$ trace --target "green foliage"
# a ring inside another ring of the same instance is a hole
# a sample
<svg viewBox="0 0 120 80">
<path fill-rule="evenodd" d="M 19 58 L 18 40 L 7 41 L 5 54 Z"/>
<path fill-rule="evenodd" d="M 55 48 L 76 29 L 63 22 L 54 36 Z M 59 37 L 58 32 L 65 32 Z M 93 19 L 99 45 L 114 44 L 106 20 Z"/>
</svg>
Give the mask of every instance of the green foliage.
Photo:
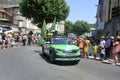
<svg viewBox="0 0 120 80">
<path fill-rule="evenodd" d="M 53 21 L 52 25 L 49 31 L 49 32 L 53 32 L 51 31 L 55 30 L 56 22 L 56 16 Z"/>
<path fill-rule="evenodd" d="M 85 32 L 89 32 L 90 31 L 90 27 L 88 23 L 84 21 L 79 21 L 79 20 L 75 22 L 72 30 L 74 31 L 72 32 L 78 35 L 81 35 L 85 33 Z"/>
<path fill-rule="evenodd" d="M 46 20 L 46 23 L 51 23 L 54 19 L 54 17 L 56 17 L 56 21 L 58 21 L 65 20 L 67 17 L 69 13 L 69 7 L 66 2 L 65 0 L 20 0 L 19 6 L 20 4 L 20 10 L 23 16 L 27 18 L 28 19 L 32 19 L 33 21 L 33 23 L 38 24 L 38 25 L 41 29 L 42 25 L 41 27 L 42 24 L 44 19 Z"/>
<path fill-rule="evenodd" d="M 92 28 L 95 28 L 97 26 L 94 24 L 90 24 L 88 25 Z"/>
<path fill-rule="evenodd" d="M 65 21 L 65 34 L 67 34 L 72 32 L 73 24 L 71 21 Z"/>
<path fill-rule="evenodd" d="M 47 35 L 47 31 L 46 24 L 45 20 L 44 20 L 41 31 L 42 38 L 45 39 Z"/>
</svg>

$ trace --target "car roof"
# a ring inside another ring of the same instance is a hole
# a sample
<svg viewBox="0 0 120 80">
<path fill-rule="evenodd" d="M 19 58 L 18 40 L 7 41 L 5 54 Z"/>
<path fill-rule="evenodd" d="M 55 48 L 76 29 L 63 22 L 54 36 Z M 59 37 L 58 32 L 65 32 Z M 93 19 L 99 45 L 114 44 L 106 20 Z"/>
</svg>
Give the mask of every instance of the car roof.
<svg viewBox="0 0 120 80">
<path fill-rule="evenodd" d="M 66 36 L 62 36 L 58 35 L 59 36 L 54 36 L 51 38 L 68 38 Z"/>
</svg>

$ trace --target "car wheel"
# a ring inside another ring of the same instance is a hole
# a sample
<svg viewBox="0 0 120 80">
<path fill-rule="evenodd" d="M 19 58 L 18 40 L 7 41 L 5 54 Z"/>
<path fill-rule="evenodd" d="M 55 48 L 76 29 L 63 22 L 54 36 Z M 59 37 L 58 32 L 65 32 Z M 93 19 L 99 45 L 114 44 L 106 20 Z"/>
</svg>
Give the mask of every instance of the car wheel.
<svg viewBox="0 0 120 80">
<path fill-rule="evenodd" d="M 55 58 L 54 54 L 50 52 L 49 55 L 49 59 L 50 63 L 54 63 L 55 62 Z"/>
<path fill-rule="evenodd" d="M 45 54 L 44 49 L 44 47 L 42 47 L 42 54 Z"/>
</svg>

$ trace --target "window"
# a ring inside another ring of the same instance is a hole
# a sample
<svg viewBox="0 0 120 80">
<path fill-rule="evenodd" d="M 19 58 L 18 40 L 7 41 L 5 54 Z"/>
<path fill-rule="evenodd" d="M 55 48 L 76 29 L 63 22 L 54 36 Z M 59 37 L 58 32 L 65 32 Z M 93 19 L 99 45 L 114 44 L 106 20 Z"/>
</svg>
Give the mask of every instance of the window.
<svg viewBox="0 0 120 80">
<path fill-rule="evenodd" d="M 20 11 L 19 8 L 17 14 L 20 14 Z"/>
<path fill-rule="evenodd" d="M 4 18 L 4 13 L 2 13 L 2 18 Z"/>
<path fill-rule="evenodd" d="M 19 27 L 23 27 L 23 20 L 18 20 L 18 25 Z"/>
</svg>

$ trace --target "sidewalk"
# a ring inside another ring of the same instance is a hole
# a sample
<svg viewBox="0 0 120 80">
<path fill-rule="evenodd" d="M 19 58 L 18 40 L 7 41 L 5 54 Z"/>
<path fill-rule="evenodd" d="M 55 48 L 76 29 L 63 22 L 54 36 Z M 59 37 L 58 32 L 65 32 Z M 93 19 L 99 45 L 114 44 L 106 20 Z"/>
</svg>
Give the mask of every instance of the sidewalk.
<svg viewBox="0 0 120 80">
<path fill-rule="evenodd" d="M 102 60 L 102 63 L 109 64 L 117 66 L 120 66 L 120 63 L 115 64 L 113 61 L 108 60 L 104 60 L 103 62 Z M 90 59 L 94 60 L 94 57 L 93 56 L 89 56 L 89 60 Z M 100 58 L 98 57 L 95 59 L 98 61 L 100 61 Z"/>
<path fill-rule="evenodd" d="M 101 62 L 103 63 L 110 64 L 118 66 L 120 66 L 120 63 L 114 64 L 116 63 L 109 60 L 105 60 Z"/>
<path fill-rule="evenodd" d="M 93 51 L 92 53 L 92 48 L 90 46 L 89 52 L 91 56 L 89 56 L 89 60 L 90 59 L 94 60 Z M 115 63 L 109 60 L 106 60 L 102 61 L 102 63 L 107 64 L 109 64 L 114 65 Z M 96 60 L 99 61 L 100 61 L 100 54 L 97 54 Z M 116 64 L 116 66 L 120 66 L 120 63 L 117 63 L 119 64 Z M 120 54 L 119 56 L 119 61 L 120 62 Z"/>
</svg>

